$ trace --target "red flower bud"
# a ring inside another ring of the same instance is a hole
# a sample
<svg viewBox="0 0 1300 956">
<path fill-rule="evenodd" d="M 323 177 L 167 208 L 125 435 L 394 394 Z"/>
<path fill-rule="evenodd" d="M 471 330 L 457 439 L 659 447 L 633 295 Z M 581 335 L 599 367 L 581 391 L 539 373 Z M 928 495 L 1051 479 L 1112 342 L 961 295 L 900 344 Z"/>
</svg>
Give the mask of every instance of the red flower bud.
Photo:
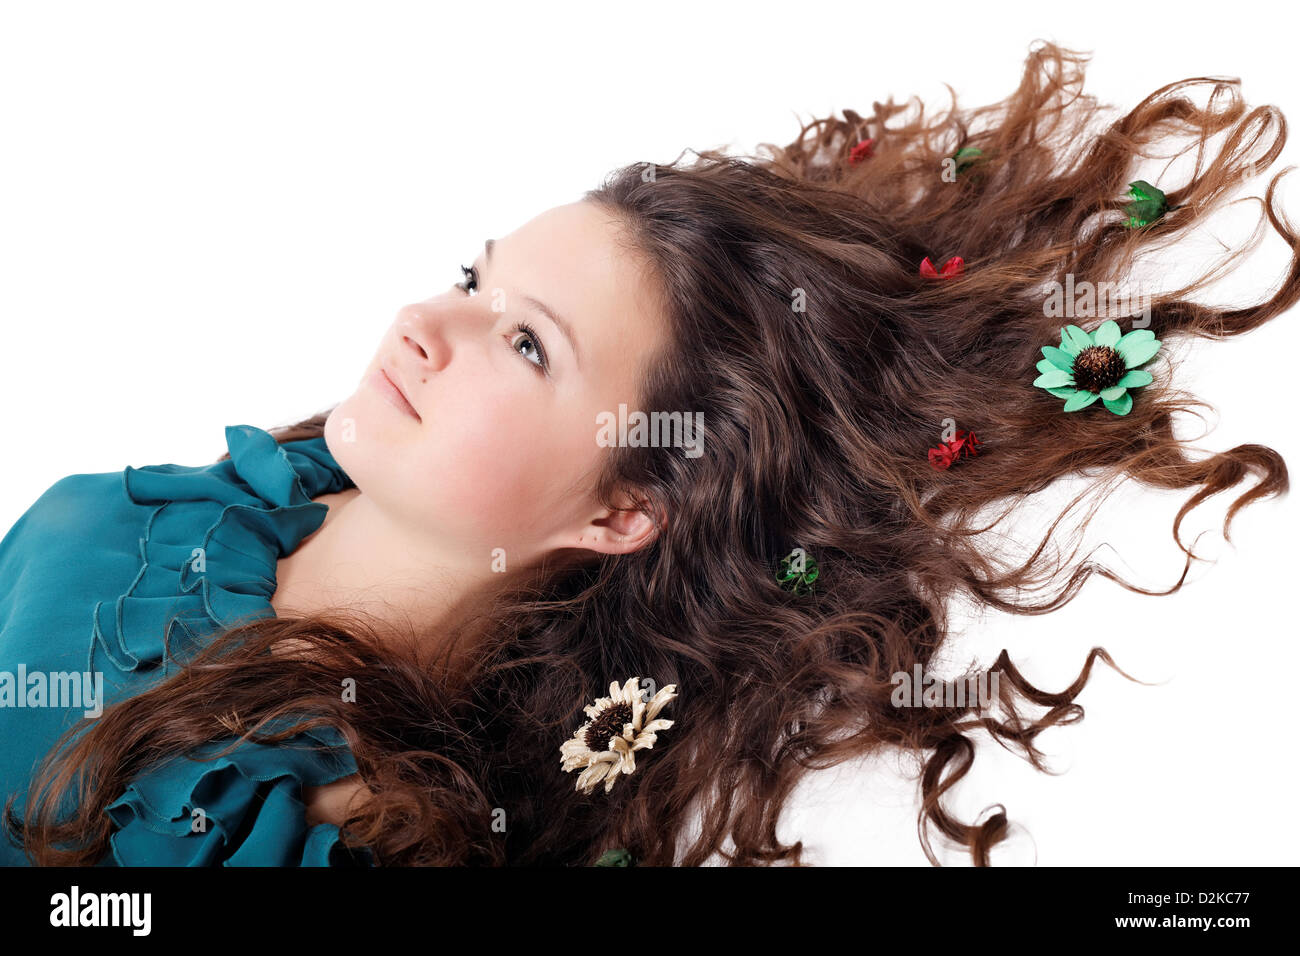
<svg viewBox="0 0 1300 956">
<path fill-rule="evenodd" d="M 941 442 L 939 447 L 929 449 L 928 454 L 931 465 L 939 470 L 944 470 L 950 467 L 953 462 L 964 454 L 969 457 L 977 454 L 975 447 L 979 442 L 974 433 L 963 430 L 957 430 L 953 439 L 946 442 Z"/>
<path fill-rule="evenodd" d="M 944 444 L 939 447 L 930 449 L 928 454 L 931 465 L 938 470 L 944 470 L 950 467 L 955 456 L 948 445 Z"/>
<path fill-rule="evenodd" d="M 849 160 L 850 164 L 856 164 L 867 158 L 871 157 L 873 153 L 874 139 L 868 138 L 860 141 L 851 149 L 849 156 Z"/>
<path fill-rule="evenodd" d="M 920 276 L 928 278 L 949 278 L 960 276 L 964 270 L 964 259 L 959 256 L 953 256 L 945 262 L 941 269 L 937 272 L 929 257 L 925 257 L 920 265 Z"/>
</svg>

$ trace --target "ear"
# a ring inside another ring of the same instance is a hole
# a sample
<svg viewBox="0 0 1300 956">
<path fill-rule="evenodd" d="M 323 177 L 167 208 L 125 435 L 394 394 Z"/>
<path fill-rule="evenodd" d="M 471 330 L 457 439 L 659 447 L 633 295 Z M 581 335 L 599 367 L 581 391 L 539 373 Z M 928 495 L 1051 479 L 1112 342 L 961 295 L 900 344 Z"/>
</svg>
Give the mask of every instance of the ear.
<svg viewBox="0 0 1300 956">
<path fill-rule="evenodd" d="M 617 510 L 606 510 L 577 532 L 577 538 L 569 546 L 610 554 L 630 553 L 640 549 L 654 540 L 658 533 L 651 518 L 639 508 L 650 507 L 646 501 L 620 496 Z"/>
</svg>

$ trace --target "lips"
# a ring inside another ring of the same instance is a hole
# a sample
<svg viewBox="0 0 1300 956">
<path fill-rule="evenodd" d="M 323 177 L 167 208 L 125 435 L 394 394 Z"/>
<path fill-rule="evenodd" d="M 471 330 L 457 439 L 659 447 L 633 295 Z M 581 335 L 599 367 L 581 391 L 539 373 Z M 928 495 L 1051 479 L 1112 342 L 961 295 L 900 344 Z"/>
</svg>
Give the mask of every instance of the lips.
<svg viewBox="0 0 1300 956">
<path fill-rule="evenodd" d="M 386 369 L 382 369 L 386 377 L 399 394 L 404 402 L 410 407 L 410 411 L 418 418 L 420 418 L 418 412 L 410 401 L 409 398 L 401 384 L 400 377 L 394 372 L 390 372 Z"/>
<path fill-rule="evenodd" d="M 399 384 L 400 378 L 394 373 L 390 373 L 386 368 L 380 367 L 370 374 L 371 382 L 386 400 L 395 407 L 419 421 L 421 417 Z"/>
</svg>

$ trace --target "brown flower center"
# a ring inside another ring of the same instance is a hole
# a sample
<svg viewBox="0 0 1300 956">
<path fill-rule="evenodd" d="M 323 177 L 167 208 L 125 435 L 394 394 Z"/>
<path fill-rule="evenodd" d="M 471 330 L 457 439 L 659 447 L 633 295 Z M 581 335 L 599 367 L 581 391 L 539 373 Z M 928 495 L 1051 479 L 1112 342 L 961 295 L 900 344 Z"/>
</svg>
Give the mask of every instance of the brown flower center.
<svg viewBox="0 0 1300 956">
<path fill-rule="evenodd" d="M 1093 392 L 1098 392 L 1116 385 L 1126 372 L 1124 358 L 1113 348 L 1106 346 L 1092 346 L 1082 350 L 1075 358 L 1072 371 L 1075 383 L 1078 388 Z"/>
<path fill-rule="evenodd" d="M 585 744 L 592 751 L 603 752 L 609 749 L 610 737 L 622 736 L 624 725 L 632 720 L 632 704 L 621 702 L 607 707 L 592 723 L 585 735 Z"/>
</svg>

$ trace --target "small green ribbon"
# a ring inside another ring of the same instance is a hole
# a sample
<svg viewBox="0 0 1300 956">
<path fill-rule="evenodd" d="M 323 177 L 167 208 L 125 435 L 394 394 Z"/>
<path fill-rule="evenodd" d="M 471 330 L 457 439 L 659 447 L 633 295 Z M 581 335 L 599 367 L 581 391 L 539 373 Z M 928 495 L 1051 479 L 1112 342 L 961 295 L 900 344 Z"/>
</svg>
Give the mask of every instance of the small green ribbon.
<svg viewBox="0 0 1300 956">
<path fill-rule="evenodd" d="M 1140 180 L 1129 183 L 1128 195 L 1132 197 L 1132 201 L 1125 204 L 1125 211 L 1129 215 L 1124 225 L 1128 228 L 1138 228 L 1146 226 L 1157 220 L 1169 209 L 1164 192 L 1145 181 Z"/>
<path fill-rule="evenodd" d="M 615 848 L 605 851 L 594 865 L 600 867 L 625 867 L 636 866 L 629 851 L 623 848 Z"/>
<path fill-rule="evenodd" d="M 812 556 L 804 553 L 801 560 L 797 556 L 802 553 L 802 549 L 796 548 L 787 556 L 781 560 L 776 579 L 783 587 L 789 586 L 793 593 L 798 595 L 810 592 L 819 575 L 818 564 Z M 802 570 L 795 565 L 801 562 Z"/>
</svg>

